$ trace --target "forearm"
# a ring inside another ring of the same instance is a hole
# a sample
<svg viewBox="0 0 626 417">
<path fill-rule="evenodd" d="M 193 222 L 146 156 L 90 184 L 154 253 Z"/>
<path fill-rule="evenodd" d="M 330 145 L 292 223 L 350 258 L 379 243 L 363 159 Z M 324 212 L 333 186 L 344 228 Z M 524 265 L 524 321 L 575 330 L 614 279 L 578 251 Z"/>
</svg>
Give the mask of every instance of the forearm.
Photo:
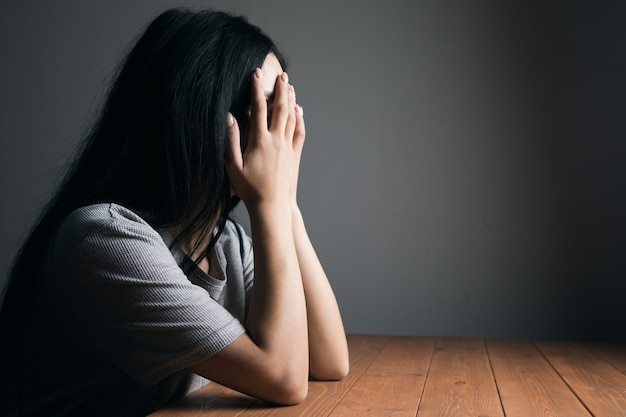
<svg viewBox="0 0 626 417">
<path fill-rule="evenodd" d="M 293 238 L 295 245 L 305 295 L 308 326 L 309 344 L 309 372 L 314 379 L 329 380 L 341 379 L 348 373 L 349 365 L 348 351 L 345 333 L 336 299 L 327 277 L 308 236 L 301 213 L 295 204 L 292 205 Z"/>
<path fill-rule="evenodd" d="M 299 157 L 304 139 L 302 112 L 298 110 L 292 88 L 275 55 L 269 53 L 263 65 L 263 70 L 257 68 L 251 76 L 250 117 L 243 142 L 237 120 L 229 113 L 227 118 L 228 134 L 228 150 L 226 156 L 226 168 L 231 188 L 245 203 L 250 215 L 254 255 L 255 281 L 250 298 L 246 327 L 246 332 L 220 351 L 192 367 L 193 371 L 252 396 L 284 404 L 296 404 L 304 398 L 308 390 L 308 337 L 305 298 L 293 234 L 289 192 L 297 173 Z M 268 110 L 267 91 L 273 91 L 273 105 L 271 114 Z M 274 75 L 264 78 L 264 71 Z"/>
<path fill-rule="evenodd" d="M 293 239 L 291 215 L 288 205 L 267 205 L 250 209 L 251 226 L 255 258 L 255 283 L 252 294 L 247 324 L 248 335 L 261 349 L 284 363 L 292 363 L 298 375 L 308 375 L 308 342 L 305 299 L 296 250 Z"/>
</svg>

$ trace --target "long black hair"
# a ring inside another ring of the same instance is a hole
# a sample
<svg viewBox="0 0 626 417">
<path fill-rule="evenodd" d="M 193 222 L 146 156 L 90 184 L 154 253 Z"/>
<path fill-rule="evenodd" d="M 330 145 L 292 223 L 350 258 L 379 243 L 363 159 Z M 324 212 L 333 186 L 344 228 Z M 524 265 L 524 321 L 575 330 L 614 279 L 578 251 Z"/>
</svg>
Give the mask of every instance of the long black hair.
<svg viewBox="0 0 626 417">
<path fill-rule="evenodd" d="M 69 213 L 79 207 L 100 202 L 118 203 L 134 211 L 154 227 L 178 226 L 177 242 L 205 253 L 209 248 L 198 248 L 203 242 L 194 238 L 199 235 L 213 236 L 209 245 L 213 244 L 220 228 L 234 203 L 225 169 L 227 114 L 231 112 L 244 127 L 250 102 L 250 77 L 255 68 L 260 68 L 269 53 L 274 53 L 285 68 L 284 59 L 268 36 L 242 18 L 216 11 L 193 11 L 185 9 L 170 9 L 156 17 L 137 41 L 121 64 L 97 120 L 86 137 L 68 173 L 22 247 L 11 270 L 0 317 L 1 386 L 16 382 L 10 380 L 9 363 L 19 375 L 19 361 L 15 362 L 15 354 L 23 354 L 28 345 L 26 330 L 34 308 L 28 297 L 37 282 L 39 270 L 38 263 L 54 230 Z"/>
</svg>

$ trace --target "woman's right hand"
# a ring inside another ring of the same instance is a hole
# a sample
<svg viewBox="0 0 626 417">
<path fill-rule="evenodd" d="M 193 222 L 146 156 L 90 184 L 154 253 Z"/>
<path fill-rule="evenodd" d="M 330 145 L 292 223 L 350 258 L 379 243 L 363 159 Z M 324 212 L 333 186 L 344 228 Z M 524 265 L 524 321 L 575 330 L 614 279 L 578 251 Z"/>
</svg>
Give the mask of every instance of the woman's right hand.
<svg viewBox="0 0 626 417">
<path fill-rule="evenodd" d="M 236 120 L 230 113 L 228 117 L 228 139 L 227 172 L 233 190 L 244 202 L 249 209 L 264 203 L 288 203 L 293 181 L 297 176 L 300 154 L 304 137 L 304 125 L 301 108 L 296 105 L 294 91 L 288 82 L 288 75 L 284 72 L 277 77 L 274 89 L 274 102 L 268 125 L 268 106 L 263 88 L 262 71 L 258 69 L 252 74 L 251 113 L 244 139 L 246 146 L 242 150 L 240 129 Z"/>
</svg>

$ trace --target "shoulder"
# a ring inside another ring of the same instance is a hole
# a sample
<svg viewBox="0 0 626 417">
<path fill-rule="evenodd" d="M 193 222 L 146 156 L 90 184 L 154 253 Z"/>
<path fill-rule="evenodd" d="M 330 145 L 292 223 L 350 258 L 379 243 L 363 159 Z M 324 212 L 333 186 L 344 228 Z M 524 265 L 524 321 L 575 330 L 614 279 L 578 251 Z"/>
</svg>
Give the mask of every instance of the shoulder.
<svg viewBox="0 0 626 417">
<path fill-rule="evenodd" d="M 73 248 L 90 236 L 98 235 L 106 240 L 116 240 L 120 238 L 129 237 L 151 240 L 156 239 L 161 240 L 159 233 L 137 214 L 122 206 L 112 203 L 99 203 L 78 208 L 73 211 L 61 222 L 57 234 L 57 242 L 66 248 Z"/>
<path fill-rule="evenodd" d="M 139 215 L 124 207 L 114 203 L 99 203 L 78 208 L 71 212 L 66 218 L 63 223 L 72 227 L 77 227 L 97 228 L 115 222 L 122 222 L 133 223 L 144 226 L 148 226 L 148 223 L 143 220 Z"/>
</svg>

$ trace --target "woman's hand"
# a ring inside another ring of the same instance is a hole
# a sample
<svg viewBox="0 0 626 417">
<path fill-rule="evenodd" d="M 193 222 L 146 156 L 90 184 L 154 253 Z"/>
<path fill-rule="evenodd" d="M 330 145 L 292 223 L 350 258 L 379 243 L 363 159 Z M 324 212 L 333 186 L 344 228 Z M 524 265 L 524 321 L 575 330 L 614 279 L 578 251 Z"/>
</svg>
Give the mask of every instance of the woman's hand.
<svg viewBox="0 0 626 417">
<path fill-rule="evenodd" d="M 236 121 L 229 115 L 229 148 L 227 156 L 227 170 L 233 191 L 245 202 L 250 218 L 254 256 L 254 280 L 246 323 L 246 333 L 212 356 L 191 367 L 191 370 L 212 380 L 258 398 L 283 404 L 299 403 L 308 393 L 308 375 L 322 379 L 341 379 L 348 371 L 348 353 L 344 330 L 335 298 L 306 232 L 302 218 L 295 202 L 300 158 L 305 136 L 302 109 L 296 105 L 294 89 L 289 85 L 287 75 L 279 71 L 276 83 L 266 82 L 264 94 L 261 72 L 257 70 L 252 78 L 252 96 L 251 117 L 244 137 L 245 149 L 241 149 L 240 132 Z M 272 86 L 274 91 L 274 100 L 269 122 L 266 95 Z M 277 68 L 279 62 L 270 54 L 267 59 Z"/>
<path fill-rule="evenodd" d="M 241 148 L 240 131 L 236 120 L 229 115 L 228 148 L 226 167 L 233 191 L 244 201 L 249 212 L 254 256 L 254 279 L 245 325 L 246 333 L 212 356 L 191 367 L 191 370 L 212 380 L 258 398 L 283 404 L 294 404 L 302 401 L 308 392 L 309 354 L 306 302 L 295 243 L 290 200 L 293 184 L 297 179 L 298 162 L 303 140 L 302 115 L 296 106 L 293 91 L 275 56 L 269 54 L 266 61 L 269 73 L 276 74 L 277 78 L 263 82 L 261 70 L 256 70 L 252 77 L 252 94 L 251 115 L 243 140 L 246 149 Z M 269 122 L 266 94 L 271 96 L 273 91 L 274 100 Z"/>
<path fill-rule="evenodd" d="M 294 133 L 294 146 L 296 169 L 293 176 L 289 194 L 289 197 L 293 207 L 297 207 L 297 191 L 299 172 L 301 157 L 305 139 L 305 126 L 303 116 L 303 111 L 302 106 L 296 105 L 296 127 Z M 293 90 L 293 95 L 295 100 L 295 90 Z"/>
<path fill-rule="evenodd" d="M 268 107 L 262 84 L 262 72 L 258 68 L 252 76 L 251 114 L 245 140 L 246 146 L 242 152 L 240 133 L 237 121 L 229 113 L 229 148 L 227 158 L 227 171 L 233 191 L 243 200 L 247 207 L 251 208 L 262 203 L 288 202 L 295 197 L 300 157 L 304 141 L 304 124 L 301 107 L 296 106 L 294 88 L 288 84 L 288 75 L 284 72 L 277 77 L 274 92 L 274 102 L 268 125 Z"/>
</svg>

